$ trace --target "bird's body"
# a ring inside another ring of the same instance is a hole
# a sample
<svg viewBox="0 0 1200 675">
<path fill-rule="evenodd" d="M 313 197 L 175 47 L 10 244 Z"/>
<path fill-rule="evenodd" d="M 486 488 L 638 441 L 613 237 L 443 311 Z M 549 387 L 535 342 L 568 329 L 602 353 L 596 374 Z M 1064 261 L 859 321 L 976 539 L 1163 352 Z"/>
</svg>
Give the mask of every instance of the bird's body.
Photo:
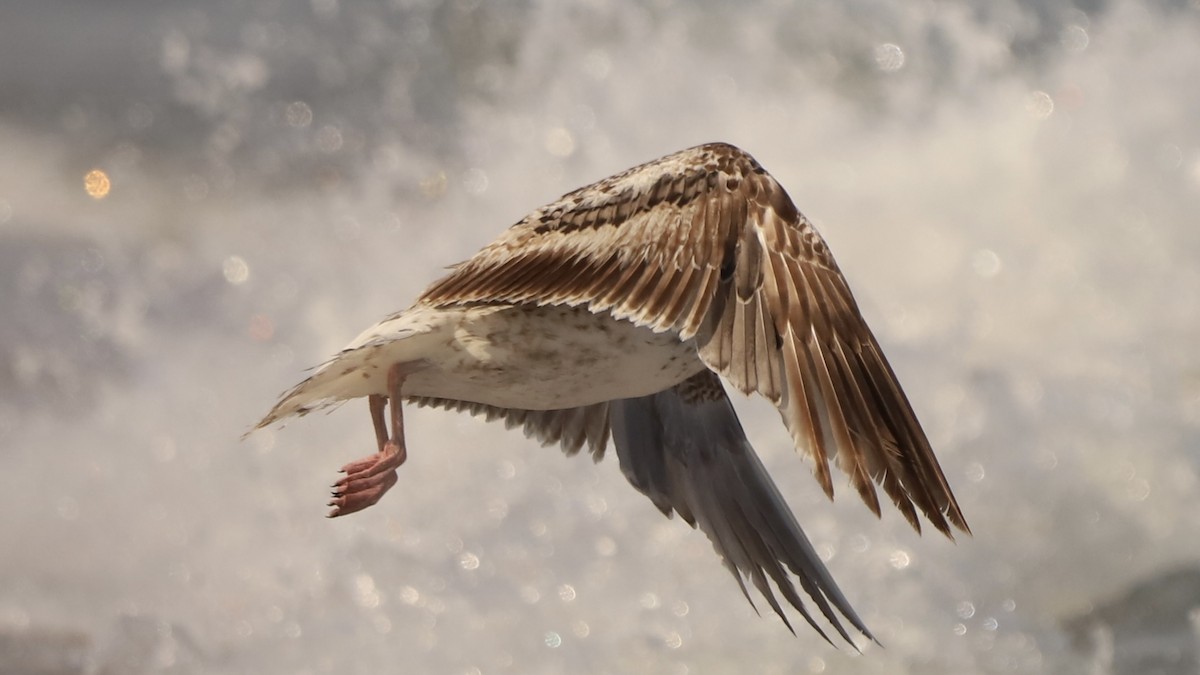
<svg viewBox="0 0 1200 675">
<path fill-rule="evenodd" d="M 340 400 L 386 393 L 386 365 L 398 362 L 421 362 L 424 366 L 405 380 L 404 397 L 474 402 L 505 409 L 544 410 L 580 407 L 620 398 L 650 394 L 669 388 L 706 367 L 697 357 L 694 344 L 667 333 L 657 333 L 627 321 L 614 320 L 608 313 L 595 314 L 582 307 L 498 304 L 436 310 L 420 304 L 367 330 L 349 345 L 341 355 L 307 382 L 306 395 Z M 303 409 L 285 406 L 271 415 L 283 417 Z"/>
<path fill-rule="evenodd" d="M 611 438 L 626 478 L 668 515 L 675 513 L 705 531 L 745 592 L 744 579 L 750 580 L 787 622 L 767 580 L 820 632 L 792 585 L 789 571 L 840 634 L 849 640 L 833 606 L 866 636 L 870 634 L 835 585 L 748 443 L 718 375 L 744 393 L 759 393 L 776 404 L 796 446 L 811 456 L 818 481 L 832 498 L 830 458 L 850 476 L 850 483 L 877 515 L 880 511 L 874 485 L 879 484 L 910 523 L 919 530 L 918 511 L 947 536 L 951 526 L 968 529 L 915 415 L 822 239 L 775 180 L 748 155 L 731 145 L 709 143 L 632 168 L 539 208 L 425 291 L 411 307 L 373 326 L 284 397 L 258 426 L 352 398 L 368 397 L 380 454 L 348 465 L 335 490 L 334 516 L 373 505 L 396 480 L 394 470 L 405 458 L 400 401 L 464 411 L 524 427 L 525 434 L 574 454 L 585 445 L 598 460 Z M 388 433 L 383 411 L 390 401 L 392 432 Z"/>
</svg>

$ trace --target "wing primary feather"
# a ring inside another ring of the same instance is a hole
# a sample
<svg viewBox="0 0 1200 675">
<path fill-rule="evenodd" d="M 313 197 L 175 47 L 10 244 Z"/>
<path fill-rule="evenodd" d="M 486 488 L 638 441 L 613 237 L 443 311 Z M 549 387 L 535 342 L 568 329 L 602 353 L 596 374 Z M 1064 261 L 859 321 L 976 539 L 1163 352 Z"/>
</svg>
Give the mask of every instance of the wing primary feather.
<svg viewBox="0 0 1200 675">
<path fill-rule="evenodd" d="M 880 393 L 885 401 L 885 410 L 893 422 L 893 430 L 899 441 L 909 448 L 912 461 L 920 475 L 917 492 L 924 500 L 917 504 L 936 528 L 948 537 L 953 538 L 947 520 L 969 535 L 970 531 L 940 468 L 937 464 L 927 438 L 918 423 L 907 399 L 899 388 L 894 374 L 872 339 L 863 351 L 870 354 L 866 360 L 872 383 L 881 389 Z M 910 487 L 910 495 L 914 490 Z"/>
<path fill-rule="evenodd" d="M 919 452 L 913 444 L 911 439 L 886 392 L 886 386 L 882 382 L 883 375 L 875 358 L 869 352 L 869 347 L 863 347 L 858 351 L 859 358 L 867 377 L 867 383 L 878 410 L 896 441 L 897 462 L 901 470 L 905 489 L 910 499 L 926 516 L 936 529 L 953 538 L 927 485 L 918 459 L 913 455 Z M 908 448 L 907 452 L 902 449 Z"/>
<path fill-rule="evenodd" d="M 832 500 L 834 492 L 828 465 L 827 455 L 818 421 L 811 406 L 816 394 L 807 390 L 807 378 L 803 372 L 796 339 L 793 335 L 785 335 L 783 344 L 785 377 L 784 395 L 781 400 L 780 408 L 786 426 L 789 430 L 797 447 L 807 449 L 814 463 L 814 472 L 819 483 L 828 497 Z"/>
<path fill-rule="evenodd" d="M 795 630 L 776 598 L 761 569 L 762 568 L 751 570 L 750 576 L 751 580 L 762 596 L 766 598 L 770 607 L 783 622 L 789 631 L 794 637 L 796 634 Z M 813 622 L 811 618 L 806 616 L 811 626 L 831 645 L 833 645 L 829 638 L 821 628 Z"/>
<path fill-rule="evenodd" d="M 930 491 L 928 474 L 919 463 L 923 452 L 933 453 L 905 398 L 901 405 L 910 411 L 897 417 L 893 412 L 898 407 L 894 397 L 889 401 L 889 388 L 899 392 L 898 387 L 881 388 L 875 383 L 881 380 L 894 384 L 895 380 L 885 360 L 881 367 L 868 368 L 867 363 L 875 358 L 862 352 L 867 349 L 873 354 L 879 354 L 873 347 L 874 340 L 859 318 L 857 325 L 853 321 L 849 328 L 839 328 L 838 333 L 856 341 L 859 346 L 854 352 L 859 358 L 850 358 L 839 344 L 840 360 L 846 371 L 846 389 L 858 398 L 854 406 L 863 411 L 863 432 L 880 458 L 890 469 L 891 480 L 879 480 L 909 523 L 919 532 L 921 528 L 912 505 L 913 501 L 938 504 L 937 500 Z M 859 311 L 843 279 L 833 270 L 813 268 L 809 278 L 840 316 L 859 317 Z M 899 454 L 900 447 L 910 448 L 918 463 L 903 460 Z M 948 495 L 949 491 L 935 466 L 935 485 L 939 482 Z M 875 405 L 867 405 L 866 392 L 871 393 Z M 891 443 L 882 436 L 884 430 L 892 437 Z M 939 519 L 935 516 L 929 519 L 936 526 Z M 929 512 L 928 506 L 922 506 L 922 511 Z M 904 488 L 896 484 L 898 478 Z"/>
<path fill-rule="evenodd" d="M 859 411 L 858 433 L 863 437 L 859 442 L 867 448 L 868 468 L 874 480 L 880 484 L 903 516 L 917 532 L 921 531 L 920 523 L 908 492 L 902 485 L 906 473 L 900 461 L 895 440 L 874 407 L 867 402 L 866 398 L 869 385 L 857 359 L 851 354 L 847 354 L 846 346 L 840 342 L 836 344 L 838 361 L 844 372 L 851 407 Z"/>
<path fill-rule="evenodd" d="M 850 476 L 852 484 L 872 511 L 878 516 L 880 512 L 879 504 L 861 452 L 852 439 L 850 427 L 842 405 L 847 387 L 842 377 L 834 377 L 838 373 L 832 354 L 828 352 L 830 344 L 836 341 L 837 333 L 831 329 L 828 321 L 813 321 L 812 338 L 807 344 L 822 393 L 829 430 L 838 449 L 837 456 L 839 465 Z M 824 316 L 829 304 L 828 300 L 820 302 L 827 297 L 823 291 L 811 306 L 814 312 Z M 815 293 L 822 290 L 811 269 L 806 266 L 803 270 L 810 289 Z M 818 326 L 825 328 L 819 332 Z"/>
</svg>

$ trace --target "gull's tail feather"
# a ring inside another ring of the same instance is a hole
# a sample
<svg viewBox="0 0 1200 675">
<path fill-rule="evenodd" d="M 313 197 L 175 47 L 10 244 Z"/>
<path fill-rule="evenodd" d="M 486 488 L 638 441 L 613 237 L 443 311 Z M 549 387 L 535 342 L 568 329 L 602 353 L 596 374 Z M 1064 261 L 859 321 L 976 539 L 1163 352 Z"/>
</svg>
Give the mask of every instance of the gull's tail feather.
<svg viewBox="0 0 1200 675">
<path fill-rule="evenodd" d="M 420 346 L 408 343 L 409 338 L 430 333 L 428 327 L 417 326 L 403 314 L 398 314 L 368 329 L 330 360 L 319 366 L 312 375 L 282 395 L 277 403 L 248 434 L 294 415 L 303 416 L 313 411 L 335 405 L 349 399 L 363 397 L 373 394 L 386 394 L 386 370 L 392 363 L 411 360 L 414 354 L 419 354 Z"/>
</svg>

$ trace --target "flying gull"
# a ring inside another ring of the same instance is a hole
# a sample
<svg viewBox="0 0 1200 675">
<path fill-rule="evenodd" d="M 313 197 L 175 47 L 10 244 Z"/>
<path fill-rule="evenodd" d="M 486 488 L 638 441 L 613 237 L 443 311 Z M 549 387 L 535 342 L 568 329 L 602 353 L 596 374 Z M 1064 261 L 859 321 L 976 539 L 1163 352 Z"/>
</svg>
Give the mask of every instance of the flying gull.
<svg viewBox="0 0 1200 675">
<path fill-rule="evenodd" d="M 832 499 L 831 459 L 874 513 L 880 515 L 877 484 L 918 532 L 918 509 L 938 531 L 969 530 L 924 432 L 823 239 L 782 188 L 749 154 L 729 144 L 715 143 L 687 149 L 606 178 L 536 210 L 428 288 L 412 306 L 373 325 L 307 379 L 288 392 L 255 428 L 350 399 L 367 397 L 379 452 L 346 465 L 332 495 L 330 518 L 353 513 L 376 503 L 397 481 L 396 470 L 406 459 L 402 401 L 460 411 L 523 428 L 525 435 L 574 455 L 585 446 L 598 462 L 611 438 L 621 469 L 631 484 L 668 516 L 674 513 L 704 532 L 752 605 L 745 581 L 751 581 L 791 630 L 770 583 L 822 636 L 826 636 L 793 585 L 792 575 L 841 637 L 854 644 L 834 609 L 867 638 L 874 639 L 825 568 L 744 434 L 721 379 L 744 394 L 758 393 L 776 405 L 795 446 L 810 456 L 819 485 Z"/>
</svg>

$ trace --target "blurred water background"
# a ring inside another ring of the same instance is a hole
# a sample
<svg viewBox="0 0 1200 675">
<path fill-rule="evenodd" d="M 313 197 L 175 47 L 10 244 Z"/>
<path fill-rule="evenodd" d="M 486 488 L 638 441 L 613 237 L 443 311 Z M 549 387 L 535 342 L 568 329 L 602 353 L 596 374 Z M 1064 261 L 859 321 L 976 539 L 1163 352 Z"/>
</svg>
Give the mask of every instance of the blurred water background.
<svg viewBox="0 0 1200 675">
<path fill-rule="evenodd" d="M 0 673 L 13 673 L 804 673 L 1200 673 L 1200 114 L 1200 3 L 1166 0 L 690 2 L 267 1 L 19 0 L 0 8 Z M 833 649 L 808 629 L 793 638 L 775 617 L 757 618 L 700 534 L 662 516 L 626 484 L 614 461 L 568 460 L 498 426 L 438 411 L 409 411 L 410 459 L 381 505 L 342 521 L 322 518 L 334 469 L 374 447 L 365 403 L 237 440 L 280 393 L 369 324 L 408 303 L 448 264 L 463 259 L 531 209 L 576 187 L 677 149 L 717 139 L 751 151 L 824 232 L 927 429 L 976 535 L 953 542 L 912 533 L 894 511 L 876 522 L 842 481 L 837 503 L 825 500 L 768 405 L 739 400 L 750 435 L 842 587 L 886 648 Z"/>
</svg>

